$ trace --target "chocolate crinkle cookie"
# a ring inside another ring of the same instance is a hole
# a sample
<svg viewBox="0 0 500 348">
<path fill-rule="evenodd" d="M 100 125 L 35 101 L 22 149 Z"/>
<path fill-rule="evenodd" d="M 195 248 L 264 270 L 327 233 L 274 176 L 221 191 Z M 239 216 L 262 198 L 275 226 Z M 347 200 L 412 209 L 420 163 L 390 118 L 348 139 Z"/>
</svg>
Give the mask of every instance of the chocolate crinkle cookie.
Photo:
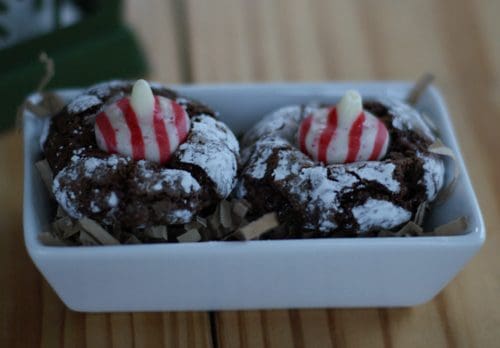
<svg viewBox="0 0 500 348">
<path fill-rule="evenodd" d="M 436 139 L 418 111 L 401 101 L 383 99 L 363 102 L 360 95 L 354 91 L 348 91 L 337 105 L 301 105 L 284 107 L 268 115 L 245 134 L 242 139 L 242 171 L 236 191 L 237 197 L 246 199 L 252 206 L 251 215 L 258 217 L 270 212 L 276 212 L 279 220 L 288 230 L 288 238 L 369 235 L 375 231 L 395 229 L 410 220 L 422 203 L 433 201 L 443 186 L 445 169 L 442 159 L 427 150 Z M 273 238 L 272 232 L 266 237 Z"/>
<path fill-rule="evenodd" d="M 204 105 L 180 96 L 175 92 L 161 85 L 140 80 L 135 83 L 124 81 L 115 81 L 95 85 L 74 99 L 49 121 L 41 141 L 44 154 L 54 174 L 53 193 L 58 203 L 71 218 L 78 219 L 86 217 L 94 220 L 106 228 L 133 231 L 151 226 L 187 224 L 193 220 L 195 216 L 211 209 L 220 201 L 228 196 L 235 186 L 239 156 L 239 145 L 234 135 L 225 124 L 217 120 L 215 113 Z"/>
</svg>

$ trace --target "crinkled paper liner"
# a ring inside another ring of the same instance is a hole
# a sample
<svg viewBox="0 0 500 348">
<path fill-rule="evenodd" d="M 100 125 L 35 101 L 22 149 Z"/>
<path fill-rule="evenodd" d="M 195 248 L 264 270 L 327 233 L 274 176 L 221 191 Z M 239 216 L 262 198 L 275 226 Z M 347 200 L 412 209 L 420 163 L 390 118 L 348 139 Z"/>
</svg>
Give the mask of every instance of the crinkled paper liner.
<svg viewBox="0 0 500 348">
<path fill-rule="evenodd" d="M 418 101 L 427 88 L 431 85 L 435 78 L 434 74 L 429 73 L 425 73 L 417 80 L 413 87 L 409 92 L 406 98 L 406 102 L 411 105 L 415 105 Z"/>
<path fill-rule="evenodd" d="M 279 221 L 276 212 L 268 213 L 252 221 L 247 221 L 247 215 L 251 208 L 250 203 L 243 199 L 222 200 L 212 214 L 206 217 L 197 216 L 192 222 L 182 226 L 152 226 L 141 231 L 141 236 L 149 241 L 160 242 L 172 242 L 170 236 L 171 230 L 175 229 L 174 240 L 181 243 L 214 240 L 252 240 L 261 239 L 266 233 L 285 228 Z M 95 245 L 113 245 L 120 244 L 119 239 L 107 230 L 97 222 L 86 217 L 79 220 L 72 219 L 59 206 L 56 217 L 47 232 L 42 232 L 39 238 L 44 244 L 53 246 L 76 245 L 90 246 Z M 423 231 L 423 221 L 429 206 L 426 202 L 420 205 L 413 219 L 395 231 L 379 231 L 376 235 L 381 237 L 426 236 L 447 236 L 464 234 L 467 229 L 468 225 L 467 218 L 463 216 L 435 228 L 431 231 Z M 48 92 L 41 92 L 42 98 L 37 104 L 27 101 L 20 107 L 20 114 L 26 109 L 40 117 L 47 117 L 60 111 L 65 104 L 56 94 Z M 445 157 L 453 162 L 454 171 L 451 179 L 445 188 L 441 190 L 434 204 L 438 204 L 446 200 L 452 192 L 459 176 L 459 171 L 453 151 L 437 139 L 429 148 L 429 152 Z M 408 103 L 414 104 L 433 79 L 432 75 L 427 74 L 417 82 L 407 98 Z M 42 179 L 50 193 L 52 189 L 53 174 L 46 160 L 36 162 L 36 167 L 39 171 Z M 134 233 L 129 233 L 122 244 L 138 244 L 143 242 Z M 432 129 L 437 129 L 427 117 L 426 121 Z M 47 75 L 51 72 L 50 65 L 47 69 Z"/>
<path fill-rule="evenodd" d="M 16 118 L 16 124 L 18 129 L 22 129 L 22 117 L 25 111 L 27 110 L 39 117 L 49 117 L 60 111 L 65 105 L 64 101 L 54 93 L 45 91 L 45 88 L 55 75 L 55 68 L 53 60 L 44 52 L 40 52 L 39 60 L 44 66 L 45 72 L 41 78 L 35 91 L 41 96 L 41 100 L 37 103 L 34 103 L 29 100 L 25 100 L 18 108 Z"/>
</svg>

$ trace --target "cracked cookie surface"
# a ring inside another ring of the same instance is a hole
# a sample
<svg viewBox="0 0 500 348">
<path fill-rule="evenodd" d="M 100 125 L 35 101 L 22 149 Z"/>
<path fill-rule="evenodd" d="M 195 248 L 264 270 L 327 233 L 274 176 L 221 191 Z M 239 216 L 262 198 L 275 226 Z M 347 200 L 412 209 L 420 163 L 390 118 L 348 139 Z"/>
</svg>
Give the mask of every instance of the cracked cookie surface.
<svg viewBox="0 0 500 348">
<path fill-rule="evenodd" d="M 242 152 L 243 168 L 236 192 L 237 196 L 249 200 L 252 204 L 252 214 L 258 216 L 276 210 L 281 221 L 291 229 L 291 237 L 344 235 L 364 234 L 376 230 L 396 228 L 411 219 L 421 203 L 434 200 L 443 185 L 444 177 L 444 163 L 438 156 L 429 152 L 428 147 L 436 139 L 417 111 L 404 103 L 392 100 L 378 100 L 364 103 L 364 108 L 384 122 L 391 136 L 391 142 L 384 160 L 325 165 L 315 161 L 300 151 L 297 142 L 297 131 L 302 120 L 320 106 L 314 105 L 284 107 L 268 115 L 245 134 L 242 140 Z"/>
<path fill-rule="evenodd" d="M 190 222 L 196 214 L 213 206 L 229 195 L 236 183 L 239 153 L 239 145 L 234 135 L 225 124 L 216 119 L 215 113 L 207 107 L 197 102 L 180 96 L 175 92 L 159 84 L 151 84 L 153 94 L 175 100 L 187 113 L 191 122 L 191 127 L 184 143 L 179 146 L 165 165 L 146 160 L 133 160 L 129 157 L 108 153 L 98 148 L 94 131 L 96 115 L 106 106 L 130 94 L 133 83 L 126 81 L 113 81 L 92 86 L 72 101 L 59 113 L 51 118 L 47 134 L 42 140 L 42 148 L 54 174 L 53 192 L 60 206 L 73 218 L 89 217 L 104 225 L 127 230 L 165 224 L 184 224 Z"/>
</svg>

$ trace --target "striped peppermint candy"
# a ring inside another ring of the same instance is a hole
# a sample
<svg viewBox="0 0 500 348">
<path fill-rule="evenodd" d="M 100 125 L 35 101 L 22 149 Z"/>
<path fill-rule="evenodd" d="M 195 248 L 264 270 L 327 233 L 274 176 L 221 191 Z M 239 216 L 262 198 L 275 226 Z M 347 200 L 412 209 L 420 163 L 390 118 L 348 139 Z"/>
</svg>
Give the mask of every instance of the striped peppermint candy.
<svg viewBox="0 0 500 348">
<path fill-rule="evenodd" d="M 299 128 L 298 140 L 301 151 L 318 161 L 329 164 L 338 163 L 348 163 L 358 161 L 379 160 L 385 156 L 389 142 L 389 133 L 383 122 L 369 112 L 363 110 L 361 97 L 357 91 L 348 91 L 336 107 L 318 109 L 304 119 Z"/>
<path fill-rule="evenodd" d="M 177 102 L 161 96 L 154 96 L 148 83 L 144 80 L 138 80 L 134 85 L 130 98 L 126 97 L 106 107 L 102 112 L 97 115 L 95 125 L 95 134 L 99 148 L 110 153 L 117 153 L 138 160 L 144 159 L 161 163 L 166 163 L 177 148 L 187 137 L 190 127 L 190 120 L 186 111 Z"/>
</svg>

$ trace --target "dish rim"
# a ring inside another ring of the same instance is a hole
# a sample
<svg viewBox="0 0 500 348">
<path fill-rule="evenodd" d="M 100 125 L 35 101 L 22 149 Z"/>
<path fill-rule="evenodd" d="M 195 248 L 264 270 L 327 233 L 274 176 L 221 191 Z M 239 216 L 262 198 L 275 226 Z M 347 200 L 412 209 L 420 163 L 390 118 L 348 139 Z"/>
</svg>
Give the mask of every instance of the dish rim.
<svg viewBox="0 0 500 348">
<path fill-rule="evenodd" d="M 36 117 L 26 111 L 23 116 L 24 143 L 24 169 L 23 218 L 25 243 L 29 252 L 41 255 L 48 255 L 78 258 L 112 253 L 116 255 L 140 255 L 146 252 L 164 251 L 171 254 L 197 252 L 201 249 L 221 249 L 217 252 L 248 252 L 272 250 L 278 246 L 282 248 L 294 245 L 298 242 L 306 248 L 324 247 L 341 248 L 353 244 L 357 246 L 398 248 L 405 247 L 413 248 L 424 247 L 457 247 L 467 245 L 480 245 L 484 243 L 486 236 L 484 223 L 479 204 L 461 153 L 457 140 L 455 131 L 441 93 L 435 86 L 430 86 L 426 92 L 436 101 L 438 110 L 436 117 L 441 118 L 450 135 L 448 145 L 455 153 L 458 165 L 466 185 L 468 198 L 472 200 L 473 210 L 470 215 L 476 217 L 477 225 L 468 227 L 469 232 L 461 235 L 445 236 L 423 236 L 403 238 L 399 237 L 363 237 L 359 238 L 345 237 L 308 239 L 234 241 L 229 242 L 215 241 L 195 243 L 136 244 L 113 246 L 104 245 L 96 247 L 76 246 L 52 246 L 44 245 L 37 236 L 40 231 L 36 231 L 37 226 L 33 226 L 34 212 L 28 204 L 30 196 L 28 186 L 34 184 L 30 181 L 36 154 L 30 152 L 30 144 L 39 139 L 31 139 L 28 135 L 30 118 Z M 233 91 L 242 91 L 258 88 L 273 90 L 292 87 L 309 88 L 326 88 L 330 87 L 353 88 L 360 87 L 377 89 L 381 87 L 393 89 L 402 88 L 408 90 L 414 83 L 406 81 L 325 81 L 321 82 L 291 82 L 235 83 L 179 84 L 165 84 L 183 94 L 190 91 L 215 90 L 224 90 L 229 88 Z M 82 88 L 66 88 L 54 92 L 78 93 Z M 40 95 L 36 93 L 29 96 L 28 100 L 36 100 Z"/>
</svg>

